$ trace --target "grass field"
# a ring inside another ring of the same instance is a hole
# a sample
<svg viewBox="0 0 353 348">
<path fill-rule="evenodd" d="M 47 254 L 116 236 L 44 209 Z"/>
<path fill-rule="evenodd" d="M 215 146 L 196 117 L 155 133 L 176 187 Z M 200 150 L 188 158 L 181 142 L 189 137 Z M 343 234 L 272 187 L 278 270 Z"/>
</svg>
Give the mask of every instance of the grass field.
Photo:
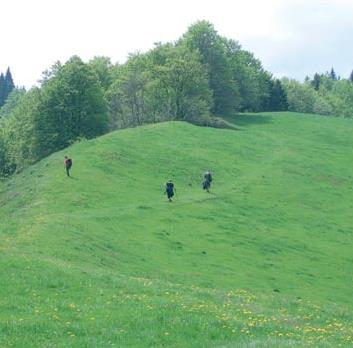
<svg viewBox="0 0 353 348">
<path fill-rule="evenodd" d="M 94 140 L 82 142 L 51 156 L 0 185 L 0 347 L 277 347 L 353 347 L 353 121 L 290 113 L 241 114 L 227 120 L 238 126 L 239 130 L 225 130 L 199 127 L 180 122 L 163 123 L 115 132 Z M 201 190 L 202 174 L 207 168 L 213 172 L 214 180 L 210 194 Z M 173 178 L 178 196 L 169 204 L 163 192 L 164 183 Z M 66 153 L 73 158 L 72 179 L 65 176 L 63 158 Z"/>
</svg>

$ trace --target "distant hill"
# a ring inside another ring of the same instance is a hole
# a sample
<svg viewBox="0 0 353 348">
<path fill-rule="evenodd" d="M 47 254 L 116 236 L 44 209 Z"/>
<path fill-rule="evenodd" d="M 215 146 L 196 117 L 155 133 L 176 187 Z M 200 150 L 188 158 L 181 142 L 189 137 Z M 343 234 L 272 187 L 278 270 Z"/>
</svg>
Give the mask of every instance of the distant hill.
<svg viewBox="0 0 353 348">
<path fill-rule="evenodd" d="M 352 255 L 353 239 L 353 123 L 349 120 L 290 113 L 242 114 L 226 120 L 235 124 L 239 130 L 204 128 L 181 122 L 168 122 L 114 132 L 94 140 L 81 142 L 38 163 L 0 185 L 0 347 L 315 347 L 351 347 L 353 343 Z M 201 189 L 202 174 L 207 168 L 213 172 L 214 181 L 209 194 Z M 174 180 L 178 196 L 169 204 L 164 194 L 164 182 Z M 72 178 L 66 178 L 62 159 L 67 153 L 73 160 Z"/>
</svg>

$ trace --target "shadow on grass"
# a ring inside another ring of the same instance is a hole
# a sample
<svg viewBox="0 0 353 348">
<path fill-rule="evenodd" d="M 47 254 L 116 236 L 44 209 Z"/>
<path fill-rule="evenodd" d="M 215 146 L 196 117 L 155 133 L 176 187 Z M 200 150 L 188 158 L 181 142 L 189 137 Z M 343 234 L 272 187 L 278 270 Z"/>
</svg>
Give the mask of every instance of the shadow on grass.
<svg viewBox="0 0 353 348">
<path fill-rule="evenodd" d="M 274 116 L 263 114 L 233 114 L 235 115 L 225 116 L 223 117 L 226 121 L 234 125 L 234 126 L 243 127 L 254 125 L 256 125 L 267 124 L 272 123 L 273 117 Z"/>
<path fill-rule="evenodd" d="M 209 118 L 199 118 L 191 120 L 191 119 L 186 121 L 197 126 L 236 130 L 241 130 L 243 127 L 255 124 L 267 124 L 271 122 L 273 116 L 265 113 L 249 113 L 245 114 L 237 114 L 217 116 L 213 116 Z"/>
<path fill-rule="evenodd" d="M 78 180 L 77 177 L 74 177 L 70 175 L 71 176 L 67 176 L 68 179 L 74 180 Z"/>
</svg>

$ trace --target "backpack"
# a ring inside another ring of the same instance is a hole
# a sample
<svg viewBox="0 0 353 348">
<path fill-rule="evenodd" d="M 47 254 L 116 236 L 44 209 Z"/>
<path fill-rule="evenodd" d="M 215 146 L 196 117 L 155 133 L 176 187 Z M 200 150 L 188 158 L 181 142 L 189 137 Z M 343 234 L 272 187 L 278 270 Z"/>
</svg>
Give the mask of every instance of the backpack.
<svg viewBox="0 0 353 348">
<path fill-rule="evenodd" d="M 67 159 L 66 163 L 66 167 L 70 169 L 72 166 L 72 159 L 68 158 L 70 159 Z"/>
</svg>

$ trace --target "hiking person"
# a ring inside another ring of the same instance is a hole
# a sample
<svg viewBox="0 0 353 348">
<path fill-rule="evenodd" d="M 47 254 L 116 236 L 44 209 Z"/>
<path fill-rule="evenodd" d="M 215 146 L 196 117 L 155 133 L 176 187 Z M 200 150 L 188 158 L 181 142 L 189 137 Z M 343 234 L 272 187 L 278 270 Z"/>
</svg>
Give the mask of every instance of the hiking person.
<svg viewBox="0 0 353 348">
<path fill-rule="evenodd" d="M 212 179 L 212 175 L 210 171 L 208 170 L 204 173 L 203 177 L 204 177 L 203 185 L 203 189 L 207 191 L 208 193 L 211 185 Z"/>
<path fill-rule="evenodd" d="M 172 180 L 170 180 L 166 183 L 165 188 L 165 195 L 166 193 L 169 201 L 170 202 L 172 202 L 172 198 L 174 195 L 175 188 L 173 183 Z"/>
<path fill-rule="evenodd" d="M 72 166 L 72 159 L 71 159 L 66 156 L 64 158 L 64 168 L 65 166 L 67 176 L 70 177 L 70 170 Z"/>
</svg>

